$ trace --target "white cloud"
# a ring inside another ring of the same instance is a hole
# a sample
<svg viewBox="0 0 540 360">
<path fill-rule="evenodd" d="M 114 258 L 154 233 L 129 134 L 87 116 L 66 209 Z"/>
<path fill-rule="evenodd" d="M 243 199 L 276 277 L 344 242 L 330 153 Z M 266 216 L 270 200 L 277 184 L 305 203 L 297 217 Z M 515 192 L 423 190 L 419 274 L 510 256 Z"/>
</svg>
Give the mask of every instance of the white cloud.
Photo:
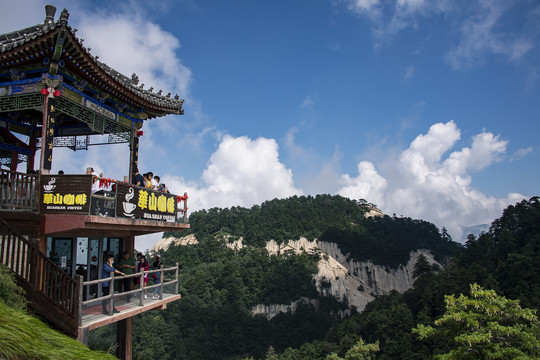
<svg viewBox="0 0 540 360">
<path fill-rule="evenodd" d="M 508 30 L 508 12 L 518 6 L 519 1 L 503 0 L 483 0 L 461 3 L 451 0 L 391 0 L 387 1 L 363 0 L 343 0 L 348 10 L 357 16 L 367 20 L 371 25 L 376 48 L 386 44 L 399 33 L 407 29 L 419 29 L 422 20 L 436 17 L 442 22 L 449 24 L 452 30 L 447 36 L 450 40 L 457 35 L 453 45 L 446 53 L 445 60 L 453 69 L 467 69 L 481 64 L 488 55 L 501 56 L 510 61 L 514 62 L 523 59 L 535 46 L 538 37 L 537 22 L 533 14 L 539 10 L 533 5 L 529 6 L 528 17 L 519 18 L 517 25 L 519 30 L 512 32 Z"/>
<path fill-rule="evenodd" d="M 413 66 L 409 66 L 405 71 L 405 73 L 403 77 L 404 80 L 407 81 L 413 78 L 415 74 L 415 67 Z"/>
<path fill-rule="evenodd" d="M 140 80 L 139 84 L 145 83 L 145 90 L 152 86 L 155 93 L 160 89 L 164 90 L 164 95 L 168 92 L 178 92 L 180 96 L 185 98 L 188 94 L 191 81 L 191 70 L 184 66 L 176 53 L 180 46 L 179 40 L 170 33 L 162 30 L 160 26 L 145 19 L 137 13 L 105 14 L 98 12 L 85 12 L 77 15 L 79 30 L 77 34 L 85 39 L 84 46 L 91 47 L 91 53 L 100 56 L 99 60 L 116 69 L 122 69 L 124 75 L 131 76 L 132 73 L 136 73 Z"/>
<path fill-rule="evenodd" d="M 480 170 L 499 160 L 501 155 L 505 153 L 506 149 L 507 141 L 499 140 L 499 136 L 495 136 L 490 133 L 483 132 L 473 137 L 473 143 L 471 148 L 464 148 L 458 152 L 453 152 L 450 156 L 444 163 L 450 173 L 458 175 L 466 174 L 467 170 L 474 171 Z"/>
<path fill-rule="evenodd" d="M 481 63 L 487 55 L 501 55 L 512 61 L 520 59 L 533 48 L 533 42 L 524 34 L 515 34 L 503 32 L 499 29 L 501 22 L 514 3 L 509 1 L 480 1 L 479 6 L 475 13 L 467 17 L 459 29 L 460 35 L 459 43 L 448 52 L 446 59 L 451 66 L 455 69 L 465 69 L 473 67 Z"/>
<path fill-rule="evenodd" d="M 353 178 L 346 174 L 343 176 L 344 184 L 338 193 L 354 199 L 363 198 L 378 205 L 384 212 L 418 218 L 433 222 L 440 227 L 446 227 L 455 240 L 462 240 L 462 229 L 475 225 L 489 223 L 501 214 L 505 207 L 524 198 L 521 194 L 509 193 L 506 198 L 496 198 L 485 195 L 471 187 L 470 173 L 481 170 L 499 160 L 501 155 L 505 153 L 507 142 L 485 131 L 473 137 L 472 146 L 453 151 L 448 157 L 444 156 L 455 146 L 460 137 L 460 132 L 454 122 L 434 124 L 427 133 L 417 136 L 407 149 L 403 151 L 394 164 L 385 164 L 385 175 L 379 174 L 373 163 L 363 161 L 358 164 L 358 176 Z"/>
<path fill-rule="evenodd" d="M 377 173 L 373 164 L 367 161 L 361 161 L 358 165 L 358 177 L 352 178 L 347 174 L 343 175 L 341 180 L 344 185 L 339 191 L 339 194 L 352 199 L 368 199 L 376 204 L 381 204 L 384 200 L 384 195 L 387 188 L 387 181 Z"/>
<path fill-rule="evenodd" d="M 534 149 L 533 147 L 528 147 L 526 148 L 521 148 L 516 151 L 512 156 L 510 159 L 510 161 L 515 161 L 519 160 L 524 157 L 535 150 Z"/>
<path fill-rule="evenodd" d="M 279 160 L 277 143 L 272 139 L 259 138 L 255 140 L 244 137 L 234 137 L 226 135 L 216 151 L 212 154 L 207 167 L 202 174 L 201 183 L 187 182 L 183 178 L 169 175 L 165 175 L 162 180 L 166 183 L 170 191 L 174 193 L 182 193 L 186 190 L 190 197 L 190 211 L 195 211 L 203 208 L 240 206 L 247 207 L 275 198 L 284 198 L 294 195 L 301 195 L 302 191 L 294 186 L 292 170 L 286 168 Z"/>
<path fill-rule="evenodd" d="M 312 98 L 309 96 L 305 98 L 300 106 L 302 108 L 306 107 L 310 107 L 313 106 L 314 102 Z"/>
<path fill-rule="evenodd" d="M 379 0 L 347 0 L 346 2 L 349 9 L 355 12 L 360 13 L 374 11 L 375 7 L 379 4 Z"/>
</svg>

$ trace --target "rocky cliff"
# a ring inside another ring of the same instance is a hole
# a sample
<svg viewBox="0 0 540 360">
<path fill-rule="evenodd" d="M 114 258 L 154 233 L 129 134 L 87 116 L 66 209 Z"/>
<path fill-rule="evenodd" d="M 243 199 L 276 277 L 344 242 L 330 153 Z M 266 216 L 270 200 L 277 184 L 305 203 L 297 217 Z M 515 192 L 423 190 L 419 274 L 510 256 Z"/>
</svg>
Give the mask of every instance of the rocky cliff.
<svg viewBox="0 0 540 360">
<path fill-rule="evenodd" d="M 297 253 L 306 252 L 321 252 L 321 258 L 318 265 L 318 273 L 314 276 L 319 292 L 324 295 L 331 295 L 340 301 L 348 304 L 349 308 L 355 307 L 358 311 L 362 311 L 375 296 L 387 294 L 393 290 L 403 292 L 411 288 L 414 281 L 412 275 L 414 267 L 419 256 L 423 254 L 430 263 L 436 263 L 430 252 L 426 250 L 411 251 L 408 263 L 401 265 L 396 269 L 392 269 L 386 266 L 375 265 L 370 261 L 360 261 L 347 257 L 335 243 L 322 242 L 317 240 L 311 241 L 304 238 L 297 240 L 291 240 L 286 243 L 280 244 L 274 241 L 270 241 L 265 245 L 269 254 L 282 254 L 289 251 Z M 290 304 L 257 305 L 251 310 L 254 315 L 261 314 L 270 319 L 281 312 L 294 311 L 298 302 L 294 302 Z M 156 243 L 152 250 L 157 251 L 168 248 L 171 244 L 186 245 L 199 243 L 192 234 L 183 238 L 166 238 Z M 233 242 L 228 242 L 226 246 L 237 250 L 243 248 L 242 238 Z M 313 302 L 308 299 L 301 299 L 302 302 Z"/>
</svg>

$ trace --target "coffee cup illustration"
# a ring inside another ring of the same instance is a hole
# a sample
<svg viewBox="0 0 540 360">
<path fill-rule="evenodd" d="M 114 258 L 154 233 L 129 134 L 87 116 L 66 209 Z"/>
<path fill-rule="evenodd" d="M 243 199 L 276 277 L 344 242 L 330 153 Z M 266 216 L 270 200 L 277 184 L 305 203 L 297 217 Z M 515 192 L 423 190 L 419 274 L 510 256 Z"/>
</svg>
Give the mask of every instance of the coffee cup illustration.
<svg viewBox="0 0 540 360">
<path fill-rule="evenodd" d="M 137 205 L 129 202 L 134 196 L 134 188 L 130 187 L 127 194 L 125 196 L 125 201 L 121 204 L 123 205 L 124 215 L 128 217 L 132 217 L 135 215 L 132 213 L 135 209 Z"/>
</svg>

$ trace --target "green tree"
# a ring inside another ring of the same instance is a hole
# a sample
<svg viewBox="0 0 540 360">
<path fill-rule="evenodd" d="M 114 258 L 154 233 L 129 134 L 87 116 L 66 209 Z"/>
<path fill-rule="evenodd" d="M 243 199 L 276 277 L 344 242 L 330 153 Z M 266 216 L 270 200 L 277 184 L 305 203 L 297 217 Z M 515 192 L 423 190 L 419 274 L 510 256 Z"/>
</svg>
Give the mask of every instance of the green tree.
<svg viewBox="0 0 540 360">
<path fill-rule="evenodd" d="M 457 298 L 453 295 L 445 296 L 446 311 L 442 318 L 435 321 L 435 327 L 420 325 L 413 329 L 420 339 L 434 339 L 443 343 L 450 342 L 451 350 L 444 354 L 437 355 L 436 358 L 445 360 L 456 359 L 537 359 L 540 355 L 540 335 L 536 310 L 523 308 L 519 304 L 519 300 L 510 300 L 498 295 L 492 290 L 487 290 L 476 284 L 471 284 L 470 298 L 462 295 Z"/>
<path fill-rule="evenodd" d="M 325 360 L 368 360 L 375 359 L 374 354 L 371 354 L 379 351 L 379 345 L 378 341 L 372 344 L 366 344 L 363 339 L 360 338 L 355 345 L 348 350 L 344 358 L 339 357 L 336 353 L 332 353 L 325 358 Z"/>
</svg>

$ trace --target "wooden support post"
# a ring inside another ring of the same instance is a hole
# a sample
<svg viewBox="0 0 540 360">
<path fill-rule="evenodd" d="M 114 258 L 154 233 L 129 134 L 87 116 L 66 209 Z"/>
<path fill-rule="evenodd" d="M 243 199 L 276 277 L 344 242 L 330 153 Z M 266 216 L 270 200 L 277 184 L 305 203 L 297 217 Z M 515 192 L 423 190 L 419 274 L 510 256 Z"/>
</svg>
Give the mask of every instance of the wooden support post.
<svg viewBox="0 0 540 360">
<path fill-rule="evenodd" d="M 29 142 L 30 154 L 28 157 L 27 165 L 27 169 L 26 172 L 28 173 L 29 171 L 34 169 L 35 156 L 36 150 L 36 137 L 32 134 L 29 138 Z"/>
<path fill-rule="evenodd" d="M 111 272 L 111 280 L 109 284 L 109 290 L 108 309 L 108 315 L 113 315 L 114 304 L 113 300 L 114 290 L 114 272 Z"/>
<path fill-rule="evenodd" d="M 176 271 L 175 276 L 176 280 L 175 287 L 175 293 L 173 294 L 177 295 L 178 293 L 178 286 L 179 288 L 178 279 L 178 262 L 176 262 Z"/>
<path fill-rule="evenodd" d="M 85 345 L 88 345 L 89 329 L 88 327 L 84 328 L 79 328 L 77 335 L 77 341 Z"/>
<path fill-rule="evenodd" d="M 76 295 L 77 299 L 77 308 L 78 322 L 78 326 L 82 326 L 83 306 L 83 301 L 84 297 L 83 296 L 84 292 L 83 277 L 80 275 L 75 275 L 75 279 L 77 284 L 76 289 L 78 289 L 78 291 Z"/>
<path fill-rule="evenodd" d="M 132 360 L 132 316 L 118 322 L 117 327 L 117 336 L 119 348 L 119 352 L 118 355 L 120 359 L 125 360 Z"/>
<path fill-rule="evenodd" d="M 159 299 L 162 300 L 163 300 L 163 285 L 165 280 L 164 275 L 163 269 L 163 265 L 161 265 L 160 268 L 160 290 Z"/>
<path fill-rule="evenodd" d="M 139 292 L 140 290 L 139 297 L 139 305 L 142 306 L 144 305 L 143 299 L 144 293 L 144 269 L 140 272 L 139 279 Z"/>
</svg>

